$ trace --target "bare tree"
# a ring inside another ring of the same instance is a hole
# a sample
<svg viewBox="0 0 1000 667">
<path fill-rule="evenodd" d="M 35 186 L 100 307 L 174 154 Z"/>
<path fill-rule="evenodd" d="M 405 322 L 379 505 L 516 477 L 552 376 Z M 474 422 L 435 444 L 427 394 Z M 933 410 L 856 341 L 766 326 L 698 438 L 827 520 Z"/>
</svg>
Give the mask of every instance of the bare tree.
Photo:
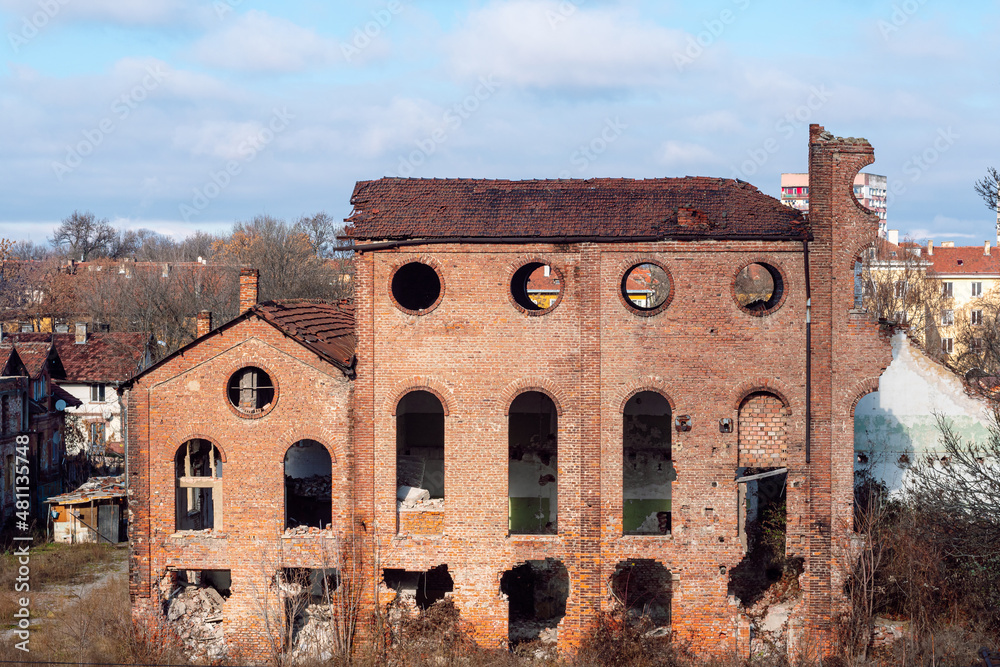
<svg viewBox="0 0 1000 667">
<path fill-rule="evenodd" d="M 117 230 L 110 224 L 106 218 L 97 219 L 95 215 L 88 211 L 81 213 L 75 210 L 70 216 L 64 219 L 56 229 L 50 242 L 52 246 L 81 261 L 87 261 L 95 256 L 104 256 L 115 242 L 118 236 Z"/>
<path fill-rule="evenodd" d="M 303 216 L 294 224 L 294 230 L 306 234 L 313 250 L 319 257 L 328 258 L 333 256 L 333 248 L 337 246 L 337 236 L 343 233 L 344 225 L 338 223 L 324 211 L 322 211 L 312 216 Z"/>
<path fill-rule="evenodd" d="M 975 183 L 975 190 L 982 198 L 986 206 L 991 210 L 996 211 L 998 207 L 998 194 L 1000 194 L 1000 171 L 993 167 L 988 167 L 986 176 Z"/>
</svg>

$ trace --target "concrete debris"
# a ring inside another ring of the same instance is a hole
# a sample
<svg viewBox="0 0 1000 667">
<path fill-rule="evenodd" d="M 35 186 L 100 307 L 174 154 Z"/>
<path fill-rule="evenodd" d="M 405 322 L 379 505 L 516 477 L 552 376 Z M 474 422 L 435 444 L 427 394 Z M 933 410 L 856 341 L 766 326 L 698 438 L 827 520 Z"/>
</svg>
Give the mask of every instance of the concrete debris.
<svg viewBox="0 0 1000 667">
<path fill-rule="evenodd" d="M 324 530 L 317 527 L 305 526 L 298 526 L 286 529 L 283 534 L 286 536 L 293 536 L 317 534 L 324 532 Z M 327 524 L 325 531 L 329 531 L 331 528 L 331 524 Z"/>
<path fill-rule="evenodd" d="M 332 484 L 332 476 L 328 474 L 326 475 L 316 475 L 298 478 L 286 476 L 286 485 L 290 493 L 300 497 L 311 498 L 319 500 L 329 500 L 331 496 Z"/>
<path fill-rule="evenodd" d="M 435 499 L 428 499 L 420 501 L 401 501 L 397 502 L 397 510 L 412 510 L 435 511 L 442 511 L 444 508 L 444 498 L 437 498 Z"/>
<path fill-rule="evenodd" d="M 669 636 L 671 631 L 669 627 L 657 627 L 643 634 L 648 638 L 659 638 Z"/>
<path fill-rule="evenodd" d="M 334 619 L 333 610 L 329 604 L 319 603 L 309 605 L 296 614 L 294 621 L 292 648 L 290 655 L 292 664 L 310 660 L 329 661 L 337 652 L 337 644 L 334 629 Z"/>
<path fill-rule="evenodd" d="M 186 585 L 181 585 L 176 587 L 166 602 L 166 616 L 173 625 L 173 629 L 182 642 L 186 653 L 194 659 L 218 660 L 226 656 L 226 647 L 223 631 L 223 609 L 225 601 L 217 591 L 211 588 Z"/>
<path fill-rule="evenodd" d="M 397 500 L 406 503 L 414 503 L 430 499 L 430 493 L 425 489 L 418 488 L 407 486 L 399 486 L 397 489 Z"/>
</svg>

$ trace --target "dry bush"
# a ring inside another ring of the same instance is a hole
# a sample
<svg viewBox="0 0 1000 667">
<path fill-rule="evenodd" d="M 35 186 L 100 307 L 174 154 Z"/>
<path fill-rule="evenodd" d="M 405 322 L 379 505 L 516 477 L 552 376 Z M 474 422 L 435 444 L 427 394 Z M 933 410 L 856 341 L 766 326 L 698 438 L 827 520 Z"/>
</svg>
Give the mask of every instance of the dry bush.
<svg viewBox="0 0 1000 667">
<path fill-rule="evenodd" d="M 654 626 L 646 617 L 636 617 L 621 609 L 608 613 L 601 613 L 583 643 L 573 664 L 577 667 L 651 667 L 656 666 L 671 667 L 689 664 L 691 656 L 672 642 L 670 636 L 656 637 L 647 635 Z"/>
</svg>

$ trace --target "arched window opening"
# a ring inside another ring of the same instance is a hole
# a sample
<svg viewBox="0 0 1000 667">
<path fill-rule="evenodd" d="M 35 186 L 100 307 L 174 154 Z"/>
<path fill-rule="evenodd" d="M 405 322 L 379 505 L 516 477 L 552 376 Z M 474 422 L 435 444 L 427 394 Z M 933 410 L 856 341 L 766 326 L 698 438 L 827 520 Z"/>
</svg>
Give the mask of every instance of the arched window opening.
<svg viewBox="0 0 1000 667">
<path fill-rule="evenodd" d="M 408 393 L 400 400 L 396 410 L 396 453 L 397 497 L 400 511 L 414 511 L 443 510 L 445 491 L 445 431 L 444 408 L 437 396 L 426 390 L 417 390 Z"/>
<path fill-rule="evenodd" d="M 557 443 L 558 421 L 556 406 L 550 397 L 539 391 L 528 391 L 518 396 L 510 406 L 508 420 L 509 469 L 508 478 L 509 504 L 509 533 L 514 534 L 555 534 L 557 530 L 557 501 L 558 497 L 557 470 L 558 447 Z"/>
<path fill-rule="evenodd" d="M 222 459 L 218 449 L 209 441 L 201 439 L 192 439 L 181 445 L 175 456 L 176 491 L 175 496 L 176 518 L 175 522 L 176 530 L 222 530 Z"/>
<path fill-rule="evenodd" d="M 501 592 L 508 598 L 508 639 L 512 647 L 520 643 L 539 640 L 544 644 L 555 644 L 557 640 L 558 625 L 566 613 L 570 584 L 568 569 L 561 561 L 551 558 L 528 561 L 503 573 L 501 580 Z"/>
<path fill-rule="evenodd" d="M 332 470 L 330 454 L 322 444 L 313 440 L 303 439 L 293 444 L 286 452 L 284 459 L 285 503 L 285 530 L 300 527 L 328 528 L 332 520 Z"/>
<path fill-rule="evenodd" d="M 666 398 L 657 392 L 643 391 L 631 397 L 625 405 L 623 419 L 623 534 L 646 535 L 669 534 L 671 530 L 671 509 L 672 483 L 677 477 L 672 461 L 671 440 L 671 410 Z"/>
</svg>

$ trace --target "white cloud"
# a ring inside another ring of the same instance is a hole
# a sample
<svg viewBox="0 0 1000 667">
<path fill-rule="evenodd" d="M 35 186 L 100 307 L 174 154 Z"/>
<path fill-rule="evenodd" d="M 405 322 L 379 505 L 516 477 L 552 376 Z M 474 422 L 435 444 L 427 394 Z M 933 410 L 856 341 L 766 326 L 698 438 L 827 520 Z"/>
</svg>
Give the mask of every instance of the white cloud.
<svg viewBox="0 0 1000 667">
<path fill-rule="evenodd" d="M 473 78 L 483 75 L 494 75 L 502 81 L 531 87 L 618 88 L 660 83 L 672 79 L 677 72 L 674 55 L 681 52 L 685 44 L 686 33 L 643 23 L 623 10 L 611 8 L 584 8 L 569 2 L 521 0 L 494 2 L 482 9 L 471 13 L 463 26 L 446 41 L 453 67 L 460 75 Z"/>
<path fill-rule="evenodd" d="M 206 36 L 193 46 L 193 54 L 201 62 L 210 66 L 243 71 L 274 72 L 293 72 L 326 65 L 342 60 L 342 55 L 336 42 L 322 37 L 312 30 L 300 26 L 286 19 L 271 16 L 263 11 L 251 10 L 227 24 L 219 31 Z"/>
<path fill-rule="evenodd" d="M 210 156 L 228 160 L 235 160 L 245 157 L 249 143 L 254 137 L 258 137 L 265 128 L 259 121 L 242 122 L 228 121 L 205 121 L 197 125 L 180 126 L 174 132 L 172 140 L 174 147 L 184 150 L 195 156 Z"/>
<path fill-rule="evenodd" d="M 718 162 L 717 156 L 710 149 L 698 144 L 669 140 L 661 145 L 657 158 L 660 163 L 669 167 L 679 167 L 689 169 L 694 165 L 714 164 Z"/>
</svg>

